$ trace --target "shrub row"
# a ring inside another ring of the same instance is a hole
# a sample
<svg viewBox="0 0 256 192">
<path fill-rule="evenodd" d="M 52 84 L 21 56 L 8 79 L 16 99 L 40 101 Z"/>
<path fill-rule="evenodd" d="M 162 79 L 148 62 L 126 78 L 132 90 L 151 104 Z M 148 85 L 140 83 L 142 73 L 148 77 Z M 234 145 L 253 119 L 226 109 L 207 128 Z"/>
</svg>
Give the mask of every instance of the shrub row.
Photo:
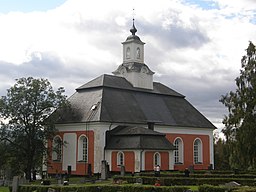
<svg viewBox="0 0 256 192">
<path fill-rule="evenodd" d="M 190 174 L 190 177 L 197 178 L 245 178 L 252 179 L 256 178 L 256 176 L 252 174 L 212 174 L 207 173 L 203 174 Z M 165 172 L 160 174 L 160 177 L 184 177 L 184 173 L 176 173 L 172 174 L 172 173 Z M 154 173 L 150 172 L 143 172 L 145 173 L 140 173 L 140 176 L 144 176 L 153 177 L 154 175 Z"/>
<path fill-rule="evenodd" d="M 230 188 L 223 186 L 219 186 L 205 185 L 201 185 L 200 187 L 199 185 L 198 191 L 201 192 L 255 192 L 256 190 L 256 188 L 254 187 L 244 187 Z"/>
<path fill-rule="evenodd" d="M 234 171 L 228 170 L 202 170 L 204 171 L 200 170 L 196 170 L 195 173 L 200 173 L 202 174 L 210 172 L 212 174 L 237 174 L 241 175 L 246 174 L 254 175 L 256 174 L 256 170 L 232 170 Z"/>
<path fill-rule="evenodd" d="M 143 184 L 148 184 L 152 185 L 157 181 L 155 180 L 159 179 L 162 185 L 170 186 L 175 185 L 201 185 L 205 184 L 214 185 L 223 185 L 232 181 L 236 181 L 238 183 L 242 185 L 252 186 L 256 186 L 256 180 L 252 179 L 234 178 L 193 178 L 189 177 L 185 178 L 177 177 L 158 177 L 160 178 L 154 177 L 144 177 L 146 176 L 138 177 L 139 176 L 134 177 L 130 176 L 122 177 L 117 176 L 113 178 L 115 182 L 118 180 L 123 180 L 128 182 L 129 183 L 136 183 L 139 177 L 140 178 L 141 178 L 143 182 Z"/>
<path fill-rule="evenodd" d="M 47 192 L 49 187 L 55 190 L 55 192 L 106 192 L 155 192 L 183 192 L 190 188 L 181 186 L 171 187 L 162 186 L 156 187 L 152 186 L 132 185 L 110 185 L 112 186 L 103 185 L 95 186 L 97 185 L 85 186 L 81 186 L 77 185 L 71 186 L 56 186 L 58 185 L 52 186 L 43 186 L 37 185 L 39 186 L 26 185 L 22 185 L 24 186 L 20 186 L 18 192 L 35 192 L 33 191 L 42 192 Z"/>
<path fill-rule="evenodd" d="M 200 185 L 202 186 L 199 186 L 198 191 L 201 192 L 226 192 L 230 190 L 226 187 L 222 186 L 220 186 L 205 185 L 204 185 Z"/>
</svg>

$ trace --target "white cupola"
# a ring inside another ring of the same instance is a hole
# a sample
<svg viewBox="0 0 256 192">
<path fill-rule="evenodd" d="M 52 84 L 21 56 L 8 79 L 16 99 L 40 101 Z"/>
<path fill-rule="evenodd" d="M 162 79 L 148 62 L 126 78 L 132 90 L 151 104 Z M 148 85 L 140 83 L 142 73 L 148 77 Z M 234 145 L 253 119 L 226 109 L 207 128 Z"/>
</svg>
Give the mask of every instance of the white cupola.
<svg viewBox="0 0 256 192">
<path fill-rule="evenodd" d="M 144 44 L 136 34 L 137 30 L 134 24 L 134 18 L 132 27 L 129 31 L 133 34 L 129 36 L 128 36 L 125 42 L 121 43 L 123 44 L 123 63 L 119 66 L 117 70 L 113 72 L 114 75 L 123 77 L 130 82 L 133 86 L 134 87 L 146 89 L 153 89 L 153 74 L 154 74 L 144 62 Z"/>
<path fill-rule="evenodd" d="M 130 31 L 133 34 L 129 36 L 128 36 L 125 42 L 121 43 L 123 44 L 123 63 L 129 62 L 133 62 L 144 63 L 144 45 L 145 43 L 141 41 L 139 37 L 136 35 L 134 34 L 138 31 L 137 30 L 134 25 L 134 19 L 133 21 L 133 25 Z"/>
</svg>

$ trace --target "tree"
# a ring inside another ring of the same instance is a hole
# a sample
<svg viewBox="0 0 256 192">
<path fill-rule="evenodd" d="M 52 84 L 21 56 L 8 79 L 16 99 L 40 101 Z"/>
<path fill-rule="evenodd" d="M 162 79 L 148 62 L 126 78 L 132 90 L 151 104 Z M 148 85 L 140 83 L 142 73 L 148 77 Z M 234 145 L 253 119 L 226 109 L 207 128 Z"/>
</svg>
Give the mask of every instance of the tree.
<svg viewBox="0 0 256 192">
<path fill-rule="evenodd" d="M 220 170 L 229 170 L 230 168 L 229 163 L 228 150 L 228 146 L 225 140 L 221 138 L 218 138 L 214 145 L 214 157 L 215 169 Z"/>
<path fill-rule="evenodd" d="M 240 71 L 240 76 L 235 79 L 236 85 L 237 87 L 235 91 L 231 91 L 225 95 L 221 97 L 220 102 L 222 102 L 228 109 L 229 114 L 224 118 L 223 122 L 225 125 L 223 132 L 225 134 L 227 141 L 232 149 L 232 153 L 230 155 L 230 162 L 233 167 L 247 169 L 252 168 L 256 169 L 256 139 L 255 141 L 256 135 L 256 50 L 255 45 L 251 42 L 249 42 L 249 46 L 246 50 L 246 55 L 242 57 L 241 62 L 242 68 Z"/>
<path fill-rule="evenodd" d="M 58 108 L 68 106 L 68 103 L 64 94 L 64 88 L 60 87 L 55 93 L 49 81 L 45 79 L 35 79 L 31 77 L 23 78 L 17 79 L 13 87 L 7 90 L 7 95 L 2 97 L 0 100 L 0 117 L 5 119 L 5 123 L 2 122 L 0 136 L 2 141 L 7 141 L 12 147 L 10 151 L 15 162 L 19 165 L 20 169 L 26 173 L 26 179 L 31 180 L 31 174 L 37 167 L 42 165 L 43 156 L 46 152 L 46 147 L 45 142 L 53 136 L 55 131 L 54 124 L 54 119 L 46 121 L 51 114 Z"/>
</svg>

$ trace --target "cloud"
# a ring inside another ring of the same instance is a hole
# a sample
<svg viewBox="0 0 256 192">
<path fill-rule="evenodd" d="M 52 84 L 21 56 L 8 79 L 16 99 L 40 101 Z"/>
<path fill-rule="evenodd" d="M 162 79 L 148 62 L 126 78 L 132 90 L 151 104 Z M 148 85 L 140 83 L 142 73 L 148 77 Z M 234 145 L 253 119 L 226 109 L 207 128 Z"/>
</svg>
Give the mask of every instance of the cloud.
<svg viewBox="0 0 256 192">
<path fill-rule="evenodd" d="M 68 0 L 59 7 L 47 11 L 19 12 L 11 12 L 4 14 L 0 14 L 0 24 L 1 28 L 0 37 L 0 95 L 4 95 L 6 89 L 13 85 L 16 78 L 28 76 L 48 78 L 54 87 L 64 86 L 68 95 L 72 95 L 76 88 L 90 80 L 104 73 L 111 74 L 122 62 L 122 43 L 130 34 L 129 29 L 131 28 L 133 14 L 131 9 L 135 8 L 135 24 L 138 30 L 137 34 L 145 43 L 145 62 L 155 73 L 154 79 L 163 83 L 185 95 L 190 102 L 217 125 L 221 127 L 221 120 L 226 110 L 219 101 L 220 96 L 235 88 L 234 80 L 239 74 L 240 60 L 248 45 L 249 40 L 256 43 L 255 0 L 207 0 L 204 4 L 197 4 L 192 0 L 130 1 L 111 0 L 107 1 L 99 0 L 90 1 L 78 0 Z"/>
</svg>

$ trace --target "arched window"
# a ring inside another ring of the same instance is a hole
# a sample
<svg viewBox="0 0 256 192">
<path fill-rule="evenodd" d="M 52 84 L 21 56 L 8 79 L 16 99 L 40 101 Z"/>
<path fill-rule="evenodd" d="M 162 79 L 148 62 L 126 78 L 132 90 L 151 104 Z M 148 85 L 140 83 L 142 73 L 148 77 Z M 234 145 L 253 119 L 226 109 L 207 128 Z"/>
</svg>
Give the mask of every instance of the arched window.
<svg viewBox="0 0 256 192">
<path fill-rule="evenodd" d="M 126 52 L 126 59 L 130 59 L 130 55 L 131 55 L 130 51 L 130 47 L 127 47 Z"/>
<path fill-rule="evenodd" d="M 122 152 L 118 152 L 117 155 L 117 165 L 120 166 L 124 165 L 124 153 Z"/>
<path fill-rule="evenodd" d="M 161 166 L 161 158 L 160 153 L 156 152 L 154 155 L 153 159 L 154 165 L 154 166 L 158 166 L 157 165 Z"/>
<path fill-rule="evenodd" d="M 174 145 L 176 149 L 174 151 L 174 160 L 175 164 L 183 164 L 183 142 L 181 138 L 176 138 L 174 142 Z"/>
<path fill-rule="evenodd" d="M 201 140 L 197 138 L 196 140 L 195 138 L 194 144 L 194 148 L 193 146 L 194 150 L 194 163 L 197 164 L 201 164 L 202 162 L 202 144 Z"/>
<path fill-rule="evenodd" d="M 137 59 L 140 59 L 140 48 L 138 47 L 136 51 L 136 55 Z"/>
<path fill-rule="evenodd" d="M 59 136 L 55 136 L 53 140 L 52 147 L 52 160 L 55 161 L 61 161 L 62 157 L 61 159 L 62 155 L 62 142 L 60 137 Z"/>
<path fill-rule="evenodd" d="M 87 162 L 88 160 L 88 138 L 84 135 L 83 135 L 79 137 L 78 142 L 78 161 L 82 161 Z"/>
</svg>

